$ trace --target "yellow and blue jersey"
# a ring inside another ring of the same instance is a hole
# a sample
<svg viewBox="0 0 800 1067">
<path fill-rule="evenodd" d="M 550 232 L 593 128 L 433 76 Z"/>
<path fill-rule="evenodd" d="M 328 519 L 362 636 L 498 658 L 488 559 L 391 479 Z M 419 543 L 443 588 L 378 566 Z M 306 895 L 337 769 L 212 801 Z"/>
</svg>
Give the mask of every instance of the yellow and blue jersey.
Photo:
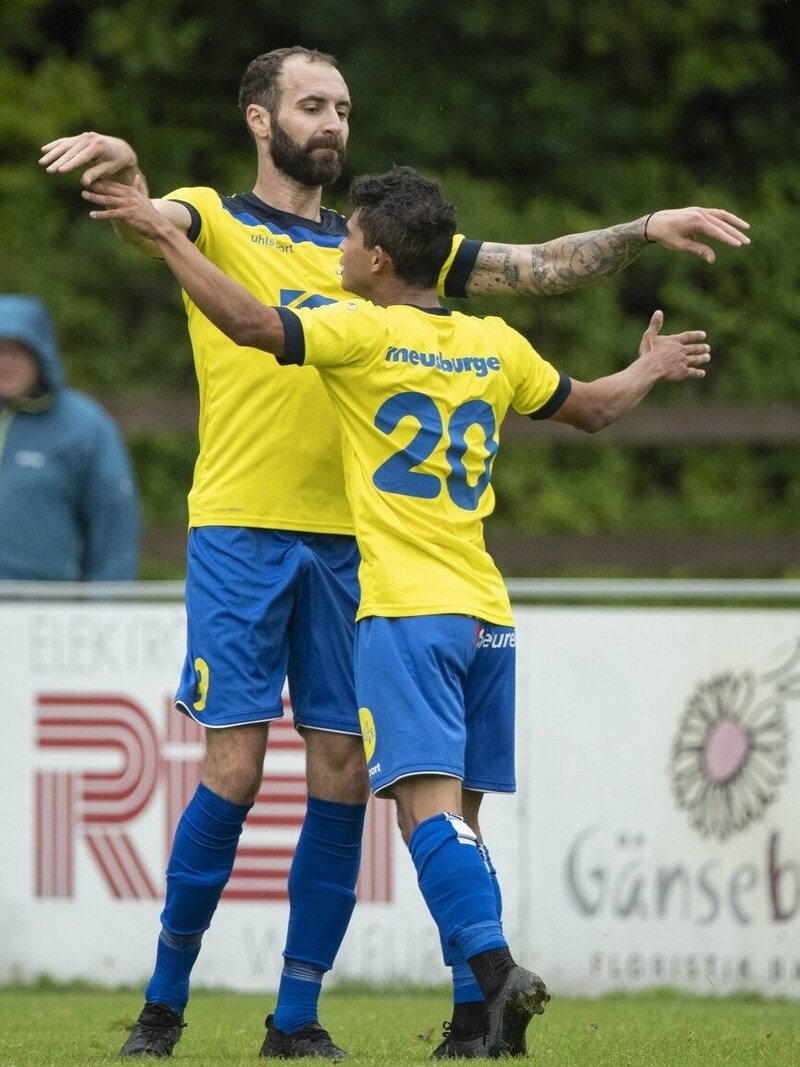
<svg viewBox="0 0 800 1067">
<path fill-rule="evenodd" d="M 184 294 L 199 390 L 199 452 L 189 499 L 189 526 L 237 526 L 352 535 L 353 523 L 345 493 L 338 419 L 316 372 L 279 368 L 272 356 L 258 350 L 239 347 L 213 326 Z M 300 309 L 316 307 L 349 297 L 342 288 L 339 247 L 346 234 L 345 217 L 323 208 L 319 223 L 272 208 L 252 193 L 223 197 L 210 187 L 178 188 L 167 197 L 185 204 L 193 218 L 189 236 L 208 258 L 265 304 Z M 441 291 L 461 296 L 479 245 L 457 239 L 442 273 Z"/>
<path fill-rule="evenodd" d="M 491 623 L 514 624 L 505 585 L 484 544 L 483 521 L 495 504 L 490 479 L 501 424 L 508 408 L 543 419 L 562 406 L 571 382 L 538 354 L 526 340 L 498 317 L 476 318 L 441 308 L 423 309 L 402 304 L 383 308 L 356 299 L 317 310 L 280 310 L 287 338 L 282 362 L 316 367 L 342 422 L 345 477 L 361 553 L 359 618 L 376 615 L 393 617 L 451 613 L 471 615 Z"/>
</svg>

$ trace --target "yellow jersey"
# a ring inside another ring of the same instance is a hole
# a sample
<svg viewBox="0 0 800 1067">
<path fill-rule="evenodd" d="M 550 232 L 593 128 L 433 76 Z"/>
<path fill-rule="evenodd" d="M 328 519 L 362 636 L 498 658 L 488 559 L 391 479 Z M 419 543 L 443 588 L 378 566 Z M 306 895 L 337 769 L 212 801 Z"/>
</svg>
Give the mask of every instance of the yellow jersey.
<svg viewBox="0 0 800 1067">
<path fill-rule="evenodd" d="M 199 449 L 189 501 L 189 526 L 216 525 L 282 529 L 335 534 L 353 534 L 353 522 L 345 496 L 340 433 L 336 414 L 316 372 L 279 368 L 273 357 L 257 350 L 237 346 L 206 319 L 184 293 L 199 392 Z M 298 309 L 315 307 L 348 297 L 341 284 L 339 247 L 346 234 L 346 221 L 340 214 L 323 208 L 319 223 L 275 209 L 251 193 L 225 197 L 209 187 L 175 189 L 167 198 L 185 204 L 193 218 L 188 236 L 210 260 L 264 303 Z M 479 244 L 457 238 L 441 276 L 440 291 L 461 296 Z"/>
<path fill-rule="evenodd" d="M 500 438 L 500 426 L 509 407 L 536 418 L 547 418 L 560 407 L 572 387 L 569 379 L 544 360 L 522 336 L 497 317 L 476 318 L 441 308 L 423 309 L 407 305 L 379 307 L 359 299 L 316 310 L 279 310 L 287 339 L 282 362 L 297 375 L 318 373 L 340 417 L 343 435 L 345 480 L 361 554 L 359 618 L 376 615 L 388 617 L 456 613 L 503 625 L 514 625 L 506 587 L 484 544 L 483 520 L 495 507 L 490 477 Z"/>
</svg>

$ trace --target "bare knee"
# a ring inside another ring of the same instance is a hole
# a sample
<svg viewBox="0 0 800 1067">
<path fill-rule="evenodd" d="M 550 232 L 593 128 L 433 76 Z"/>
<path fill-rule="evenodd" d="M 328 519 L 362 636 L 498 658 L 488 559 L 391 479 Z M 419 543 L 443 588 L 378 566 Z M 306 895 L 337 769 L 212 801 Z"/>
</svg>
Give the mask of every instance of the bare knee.
<svg viewBox="0 0 800 1067">
<path fill-rule="evenodd" d="M 366 804 L 370 793 L 366 761 L 362 741 L 359 736 L 305 729 L 303 735 L 306 746 L 306 770 L 308 794 L 320 799 L 347 804 Z"/>
<path fill-rule="evenodd" d="M 234 803 L 241 804 L 253 804 L 261 784 L 268 733 L 268 724 L 260 723 L 214 730 L 206 729 L 206 754 L 202 777 L 203 783 L 216 794 Z"/>
<path fill-rule="evenodd" d="M 457 816 L 461 815 L 461 784 L 458 779 L 434 775 L 415 775 L 397 781 L 382 794 L 395 800 L 398 826 L 405 843 L 408 844 L 413 832 L 419 824 L 435 816 L 446 812 Z"/>
</svg>

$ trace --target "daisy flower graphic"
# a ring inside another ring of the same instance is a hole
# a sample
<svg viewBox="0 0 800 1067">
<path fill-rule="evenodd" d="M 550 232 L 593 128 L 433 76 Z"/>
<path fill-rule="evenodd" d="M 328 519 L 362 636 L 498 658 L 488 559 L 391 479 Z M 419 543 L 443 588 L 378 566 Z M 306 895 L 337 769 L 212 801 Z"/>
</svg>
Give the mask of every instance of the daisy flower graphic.
<svg viewBox="0 0 800 1067">
<path fill-rule="evenodd" d="M 699 685 L 688 702 L 673 742 L 670 767 L 674 794 L 679 807 L 687 811 L 690 822 L 702 836 L 723 840 L 761 817 L 778 796 L 779 787 L 785 779 L 788 760 L 788 732 L 784 703 L 786 690 L 777 685 L 761 688 L 751 671 L 736 675 L 730 671 Z"/>
</svg>

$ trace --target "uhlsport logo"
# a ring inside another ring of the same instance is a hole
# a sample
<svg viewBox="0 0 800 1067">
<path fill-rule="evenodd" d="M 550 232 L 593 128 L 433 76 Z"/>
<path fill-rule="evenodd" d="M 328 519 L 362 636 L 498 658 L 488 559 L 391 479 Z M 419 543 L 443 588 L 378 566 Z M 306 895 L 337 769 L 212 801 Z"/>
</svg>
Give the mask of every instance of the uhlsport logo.
<svg viewBox="0 0 800 1067">
<path fill-rule="evenodd" d="M 800 639 L 788 653 L 778 657 L 778 667 L 761 671 L 725 672 L 700 683 L 688 699 L 673 742 L 670 769 L 673 790 L 677 805 L 688 813 L 690 823 L 702 837 L 723 840 L 760 819 L 778 797 L 786 779 L 789 756 L 788 704 L 800 697 Z"/>
</svg>

